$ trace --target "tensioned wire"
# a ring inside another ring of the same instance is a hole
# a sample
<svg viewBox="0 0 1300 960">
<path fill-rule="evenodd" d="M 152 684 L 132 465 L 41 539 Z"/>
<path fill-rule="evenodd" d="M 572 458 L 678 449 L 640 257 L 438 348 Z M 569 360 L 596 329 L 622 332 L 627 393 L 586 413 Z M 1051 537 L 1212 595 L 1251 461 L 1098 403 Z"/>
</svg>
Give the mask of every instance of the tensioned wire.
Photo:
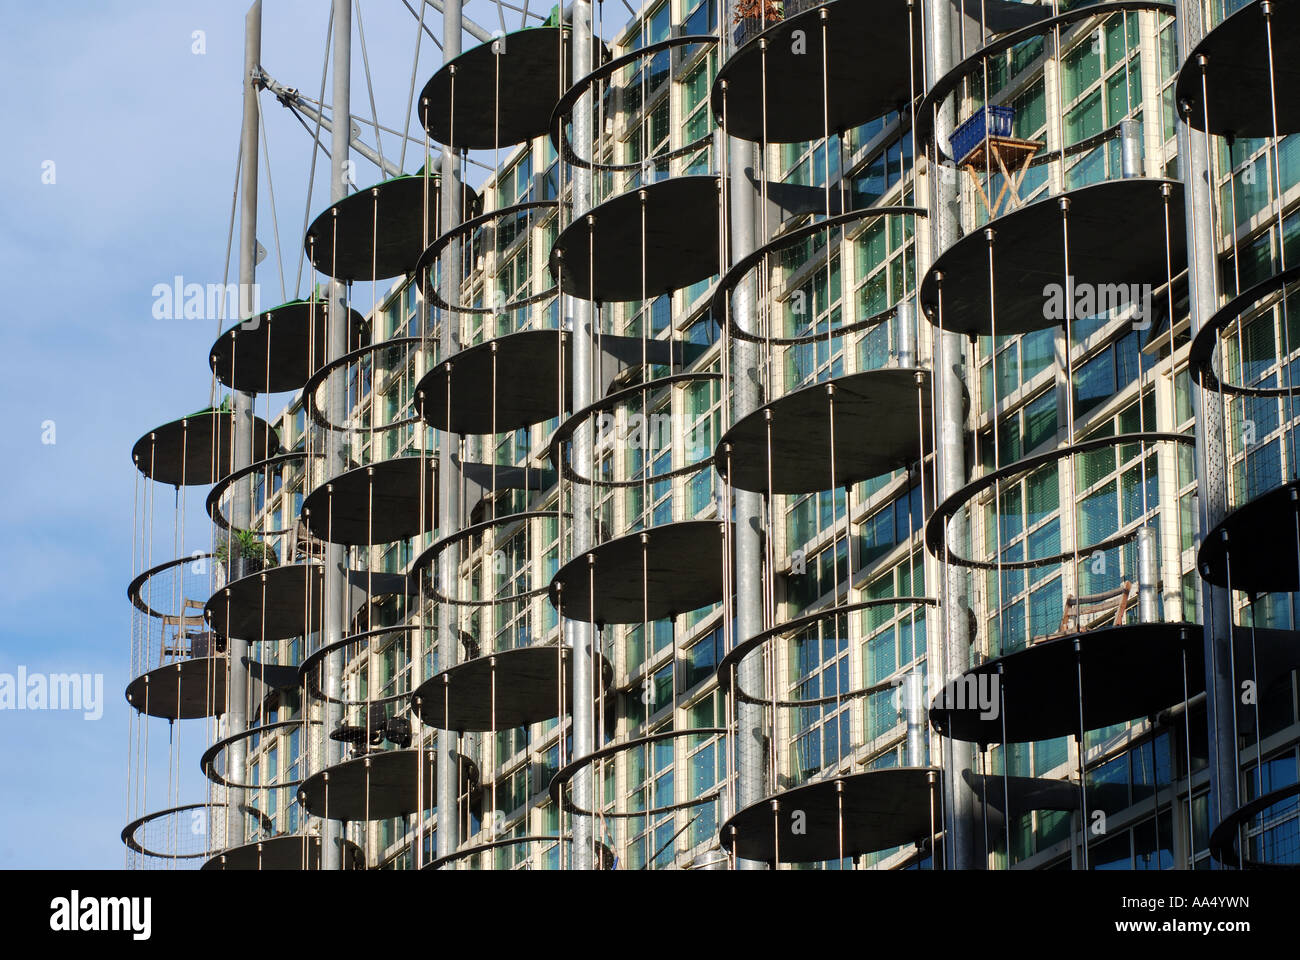
<svg viewBox="0 0 1300 960">
<path fill-rule="evenodd" d="M 1266 4 L 1263 12 L 1268 53 L 1272 134 L 1266 145 L 1266 158 L 1271 160 L 1270 204 L 1273 208 L 1276 231 L 1276 257 L 1279 274 L 1286 270 L 1285 232 L 1283 218 L 1283 195 L 1279 153 L 1281 144 L 1277 120 L 1276 83 L 1272 38 L 1271 10 Z M 1283 347 L 1278 374 L 1286 383 L 1286 408 L 1283 418 L 1290 477 L 1295 477 L 1294 416 L 1291 375 L 1292 363 L 1289 337 L 1288 298 L 1283 286 L 1279 313 L 1266 312 L 1271 326 L 1274 316 L 1280 316 Z M 1240 292 L 1240 250 L 1238 242 L 1235 164 L 1232 154 L 1235 139 L 1228 136 L 1228 179 L 1232 209 L 1229 219 L 1234 273 L 1234 291 Z M 1256 764 L 1255 771 L 1257 792 L 1263 794 L 1262 732 L 1258 694 L 1254 699 Z M 1247 597 L 1252 611 L 1249 639 L 1253 679 L 1259 680 L 1254 609 L 1260 595 L 1251 593 Z M 1205 63 L 1202 59 L 1201 70 L 1204 135 L 1207 164 L 1212 156 L 1209 149 L 1208 86 Z M 1244 322 L 1239 317 L 1235 324 L 1238 358 L 1243 382 L 1247 362 L 1243 334 Z M 1227 573 L 1228 620 L 1231 628 L 1234 621 L 1232 597 L 1231 548 L 1230 543 L 1224 557 Z M 1232 688 L 1237 689 L 1235 629 L 1230 629 L 1228 639 L 1233 675 Z M 1250 444 L 1243 432 L 1243 477 L 1249 477 Z M 1228 393 L 1220 390 L 1223 423 L 1231 423 Z M 1224 477 L 1231 477 L 1230 450 L 1225 442 L 1222 450 Z M 1229 368 L 1223 341 L 1219 338 L 1220 369 L 1226 374 Z M 1239 399 L 1243 415 L 1243 427 L 1252 423 L 1244 418 L 1251 398 L 1242 395 Z M 1295 602 L 1287 601 L 1288 619 L 1294 629 Z M 1300 530 L 1298 526 L 1296 533 L 1297 554 L 1300 554 Z M 1231 491 L 1227 491 L 1226 507 L 1231 505 Z M 1212 207 L 1217 198 L 1212 190 L 1210 196 Z M 1257 456 L 1268 454 L 1266 446 Z M 1277 400 L 1266 401 L 1276 406 Z"/>
<path fill-rule="evenodd" d="M 135 801 L 135 788 L 139 775 L 139 742 L 140 736 L 136 715 L 138 711 L 128 710 L 128 775 L 126 781 L 126 809 L 129 818 L 134 818 L 136 810 Z M 134 473 L 131 534 L 132 556 L 132 582 L 139 573 L 137 543 L 140 527 L 140 472 L 137 468 Z M 136 651 L 139 643 L 139 633 L 140 611 L 132 610 L 133 625 L 131 674 L 135 673 L 134 666 L 137 659 Z M 130 846 L 124 848 L 124 866 L 130 868 L 132 858 Z"/>
<path fill-rule="evenodd" d="M 378 119 L 363 22 L 360 0 L 353 0 L 357 23 L 358 35 L 361 49 L 366 86 L 375 130 L 375 141 L 381 175 L 385 169 L 385 165 L 381 134 Z M 350 118 L 344 118 L 345 122 L 350 122 Z"/>
<path fill-rule="evenodd" d="M 307 186 L 302 232 L 306 236 L 309 228 L 317 161 L 320 153 L 325 150 L 320 137 L 323 115 L 323 111 L 318 113 L 312 135 L 313 142 Z M 330 53 L 332 42 L 334 9 L 332 3 L 327 25 L 320 85 L 319 100 L 324 101 L 325 87 L 330 61 Z M 295 284 L 295 296 L 299 296 L 306 246 L 300 251 Z M 309 300 L 314 301 L 316 299 L 314 290 L 309 290 Z M 299 121 L 306 127 L 305 121 L 298 117 Z M 310 235 L 309 243 L 313 241 Z"/>
<path fill-rule="evenodd" d="M 225 304 L 225 297 L 228 287 L 230 265 L 234 228 L 239 198 L 243 154 L 241 142 L 238 148 L 232 192 L 222 284 L 218 300 L 219 305 L 216 320 L 216 336 L 220 337 L 226 309 Z M 209 406 L 216 408 L 216 379 L 214 371 L 210 387 Z"/>
<path fill-rule="evenodd" d="M 405 157 L 409 138 L 410 120 L 414 103 L 416 80 L 424 32 L 424 17 L 426 6 L 422 1 L 416 18 L 415 47 L 412 59 L 412 67 L 409 84 L 407 104 L 404 115 L 406 119 L 402 135 L 398 164 L 399 169 L 405 169 Z M 422 856 L 422 845 L 417 845 L 417 858 Z M 427 144 L 427 129 L 425 137 Z M 424 245 L 427 247 L 427 237 Z M 417 825 L 417 838 L 419 833 Z"/>
<path fill-rule="evenodd" d="M 828 123 L 825 119 L 826 114 L 824 109 L 824 140 L 826 153 L 824 155 L 826 182 L 824 186 L 827 214 L 829 215 L 830 193 L 829 170 L 829 134 Z M 771 324 L 764 308 L 764 315 L 768 322 L 766 326 L 767 337 L 769 348 L 766 352 L 768 359 L 765 370 L 768 374 L 768 379 L 770 379 L 771 363 L 772 352 L 770 347 L 771 339 Z M 768 468 L 769 480 L 768 487 L 771 487 L 770 477 L 771 471 L 771 424 L 769 415 L 766 426 L 768 435 Z M 765 606 L 768 618 L 771 619 L 774 615 L 774 597 L 769 589 L 766 594 Z M 768 524 L 770 530 L 774 522 L 772 518 L 773 501 L 770 495 L 767 498 L 767 505 Z M 827 338 L 828 346 L 833 346 L 834 333 L 834 329 L 828 325 Z M 851 504 L 846 503 L 846 524 L 851 524 Z M 727 101 L 725 87 L 724 90 L 723 104 L 724 118 L 724 127 L 726 126 L 725 121 L 726 105 Z M 769 542 L 768 553 L 768 565 L 771 566 L 772 562 L 771 546 Z M 823 54 L 824 88 L 825 90 L 825 43 L 824 41 Z M 833 492 L 838 489 L 838 482 L 833 479 L 832 484 Z M 724 338 L 724 350 L 729 344 L 729 338 Z M 833 412 L 834 406 L 832 397 L 831 404 L 831 415 L 833 421 Z M 763 307 L 766 308 L 767 302 L 766 298 L 762 298 Z M 841 192 L 843 192 L 845 186 L 842 178 L 841 183 Z M 763 114 L 764 121 L 766 121 L 766 109 L 764 109 Z M 833 439 L 832 440 L 832 457 L 834 456 Z M 764 76 L 764 93 L 766 84 L 766 76 Z M 834 426 L 832 422 L 832 438 L 834 435 Z M 764 65 L 765 63 L 766 51 L 764 47 Z M 839 695 L 842 691 L 837 691 L 837 700 L 839 699 Z M 823 23 L 823 34 L 825 34 L 825 23 Z M 851 570 L 852 560 L 850 556 L 849 562 Z M 840 146 L 842 150 L 843 145 L 841 136 Z M 773 757 L 773 764 L 777 763 L 775 757 Z M 835 538 L 838 543 L 838 531 Z M 851 586 L 852 576 L 850 572 L 850 584 Z M 918 403 L 921 398 L 918 392 Z M 775 691 L 773 690 L 771 695 L 775 696 Z M 900 156 L 900 166 L 903 160 Z M 832 462 L 832 469 L 834 473 L 834 465 Z M 764 135 L 764 141 L 766 141 L 766 135 Z M 829 248 L 829 240 L 826 242 Z M 728 585 L 731 579 L 728 577 Z M 764 163 L 766 150 L 764 153 Z M 731 146 L 728 142 L 728 148 Z M 727 216 L 724 212 L 724 218 Z M 779 750 L 779 743 L 777 746 Z"/>
<path fill-rule="evenodd" d="M 646 261 L 645 225 L 646 219 L 646 198 L 643 191 L 641 212 L 642 244 L 640 268 L 641 276 L 641 288 L 642 320 L 640 334 L 642 353 L 643 378 L 648 367 L 649 309 L 646 305 L 648 300 Z M 642 562 L 642 645 L 649 647 L 649 630 L 648 611 L 645 605 L 648 601 L 645 567 L 646 559 L 643 533 Z M 594 217 L 588 214 L 589 301 L 594 301 Z M 648 490 L 649 468 L 642 457 L 640 470 L 642 509 L 647 512 L 650 508 Z M 603 327 L 598 323 L 593 331 L 575 331 L 575 335 L 594 335 L 598 338 Z M 648 696 L 643 702 L 646 713 L 644 722 L 648 724 L 650 715 L 650 704 Z M 603 783 L 604 757 L 599 763 L 598 782 Z M 641 391 L 643 412 L 647 407 L 647 390 Z M 593 498 L 591 519 L 594 525 L 596 505 Z M 600 823 L 604 823 L 603 804 L 598 812 Z M 587 151 L 589 156 L 596 156 L 593 141 L 592 148 Z M 643 122 L 643 142 L 649 142 Z M 588 620 L 594 625 L 594 615 L 589 611 Z M 597 699 L 598 708 L 603 714 L 603 704 Z M 589 578 L 594 577 L 594 571 L 589 566 Z M 643 379 L 642 384 L 649 388 L 649 382 Z M 592 476 L 592 470 L 586 470 L 587 475 Z M 670 357 L 670 370 L 674 361 Z M 652 681 L 647 675 L 647 684 Z M 593 685 L 597 681 L 593 675 Z"/>
<path fill-rule="evenodd" d="M 1267 59 L 1269 68 L 1271 137 L 1269 152 L 1273 162 L 1273 205 L 1277 231 L 1277 251 L 1278 273 L 1286 272 L 1285 229 L 1283 215 L 1283 193 L 1280 160 L 1281 143 L 1277 110 L 1277 80 L 1274 53 L 1272 22 L 1273 10 L 1270 4 L 1262 4 L 1268 53 Z M 1292 355 L 1290 341 L 1288 298 L 1284 296 L 1281 301 L 1281 326 L 1284 350 L 1287 361 L 1283 366 L 1282 375 L 1285 379 L 1287 394 L 1287 419 L 1293 419 L 1295 412 L 1295 399 L 1292 378 Z M 1298 473 L 1293 430 L 1288 429 L 1288 451 L 1290 463 L 1290 475 L 1294 478 Z M 1207 98 L 1203 88 L 1203 105 Z M 1207 143 L 1209 134 L 1207 121 L 1206 128 Z"/>
<path fill-rule="evenodd" d="M 254 99 L 257 111 L 257 119 L 260 132 L 262 149 L 270 200 L 274 239 L 279 274 L 282 302 L 287 300 L 286 281 L 278 223 L 278 216 L 273 184 L 272 167 L 269 151 L 269 140 L 259 91 L 255 91 Z M 250 293 L 248 307 L 252 307 L 253 299 Z M 268 333 L 268 358 L 269 362 L 269 330 Z M 243 311 L 241 303 L 241 320 Z"/>
<path fill-rule="evenodd" d="M 147 540 L 149 555 L 148 568 L 153 569 L 153 530 L 156 499 L 155 483 L 152 479 L 156 465 L 156 444 L 150 443 L 150 470 L 148 475 L 151 481 L 147 486 L 148 494 L 148 529 Z M 146 733 L 144 758 L 145 772 L 141 786 L 142 813 L 144 805 L 148 803 L 148 780 L 149 732 L 151 725 L 147 723 L 151 685 L 146 680 L 145 691 L 145 713 L 140 722 L 144 724 Z M 146 657 L 142 672 L 147 671 L 151 654 L 146 645 Z M 152 597 L 153 585 L 150 581 L 148 606 L 153 609 Z"/>
<path fill-rule="evenodd" d="M 169 806 L 178 806 L 180 787 L 179 754 L 181 729 L 179 723 L 171 723 L 169 729 L 168 782 Z M 184 515 L 181 509 L 182 491 L 186 488 L 183 484 L 173 489 L 173 557 L 179 556 L 183 538 Z M 180 641 L 185 632 L 185 609 L 183 601 L 183 577 L 172 577 L 173 609 L 180 610 L 180 616 L 176 641 L 178 657 Z M 181 716 L 181 672 L 178 668 L 175 674 L 177 718 Z M 187 466 L 188 438 L 188 428 L 182 433 L 182 481 Z M 166 628 L 160 632 L 161 655 L 160 662 L 166 655 Z M 173 833 L 172 842 L 172 853 L 179 852 L 178 837 Z M 178 818 L 172 818 L 172 827 L 175 832 Z M 219 431 L 213 430 L 214 437 L 219 436 Z"/>
<path fill-rule="evenodd" d="M 426 4 L 421 0 L 421 8 L 418 13 L 408 0 L 401 0 L 406 9 L 417 19 L 419 29 L 426 33 L 439 51 L 443 51 L 443 46 L 436 36 L 423 22 L 423 18 L 424 8 Z"/>
</svg>

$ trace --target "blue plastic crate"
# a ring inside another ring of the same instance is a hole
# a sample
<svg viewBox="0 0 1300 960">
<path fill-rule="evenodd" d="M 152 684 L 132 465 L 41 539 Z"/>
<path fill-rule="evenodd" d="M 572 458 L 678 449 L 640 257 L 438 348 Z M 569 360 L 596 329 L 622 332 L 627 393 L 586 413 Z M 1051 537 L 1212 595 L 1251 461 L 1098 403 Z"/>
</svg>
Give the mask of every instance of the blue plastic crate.
<svg viewBox="0 0 1300 960">
<path fill-rule="evenodd" d="M 986 134 L 991 137 L 1011 137 L 1015 114 L 1014 108 L 1005 106 L 991 106 L 982 108 L 957 127 L 951 138 L 953 157 L 960 162 L 968 156 L 985 138 Z"/>
</svg>

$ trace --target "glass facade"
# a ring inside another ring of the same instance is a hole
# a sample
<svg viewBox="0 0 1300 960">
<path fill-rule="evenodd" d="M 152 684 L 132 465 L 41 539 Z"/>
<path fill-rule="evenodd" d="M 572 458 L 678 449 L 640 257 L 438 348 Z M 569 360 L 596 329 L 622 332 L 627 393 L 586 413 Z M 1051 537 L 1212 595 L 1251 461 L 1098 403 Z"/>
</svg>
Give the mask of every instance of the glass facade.
<svg viewBox="0 0 1300 960">
<path fill-rule="evenodd" d="M 959 342 L 959 455 L 973 492 L 950 514 L 963 539 L 927 529 L 951 491 L 937 475 L 937 401 L 925 415 L 921 457 L 880 474 L 815 492 L 771 493 L 762 499 L 763 693 L 725 682 L 728 655 L 741 640 L 729 601 L 633 623 L 599 623 L 595 646 L 610 687 L 596 702 L 595 754 L 575 758 L 572 716 L 474 734 L 412 723 L 416 749 L 450 736 L 470 766 L 454 810 L 345 825 L 373 868 L 427 866 L 452 815 L 464 853 L 453 865 L 486 870 L 569 867 L 575 814 L 557 805 L 556 775 L 585 762 L 599 863 L 616 869 L 729 867 L 735 858 L 721 838 L 739 778 L 735 742 L 742 699 L 762 713 L 765 785 L 771 795 L 871 772 L 938 766 L 944 735 L 926 711 L 912 730 L 898 692 L 914 673 L 932 694 L 953 672 L 1033 651 L 1072 632 L 1090 598 L 1138 590 L 1140 533 L 1151 534 L 1159 619 L 1199 622 L 1204 589 L 1196 562 L 1204 525 L 1196 436 L 1200 404 L 1221 402 L 1227 426 L 1223 470 L 1232 507 L 1297 479 L 1291 386 L 1300 352 L 1291 291 L 1258 301 L 1221 336 L 1219 378 L 1249 390 L 1209 401 L 1192 373 L 1187 275 L 1174 270 L 1143 292 L 1149 313 L 1071 309 L 1067 321 L 1007 335 L 982 328 Z M 1022 211 L 1096 185 L 1166 177 L 1179 171 L 1178 26 L 1162 8 L 1085 15 L 989 55 L 950 88 L 957 122 L 988 106 L 1011 107 L 1024 167 L 946 163 L 937 142 L 899 111 L 822 139 L 756 147 L 768 255 L 755 270 L 757 378 L 765 403 L 873 372 L 922 369 L 937 397 L 940 344 L 922 290 L 928 269 L 949 250 Z M 437 672 L 437 625 L 450 617 L 462 661 L 565 644 L 565 618 L 547 593 L 574 552 L 575 487 L 552 457 L 568 416 L 488 435 L 453 437 L 420 421 L 416 385 L 437 362 L 442 325 L 454 323 L 461 350 L 522 332 L 569 329 L 550 253 L 572 216 L 574 170 L 547 136 L 514 148 L 477 188 L 487 207 L 482 223 L 457 237 L 462 310 L 431 307 L 412 276 L 394 283 L 371 315 L 375 347 L 348 370 L 346 410 L 356 465 L 420 456 L 514 469 L 538 481 L 472 496 L 449 572 L 458 603 L 433 598 L 428 573 L 417 596 L 368 600 L 357 630 L 410 626 L 347 651 L 340 682 L 346 703 L 385 706 L 387 717 Z M 597 544 L 688 522 L 734 520 L 734 492 L 712 458 L 735 423 L 735 332 L 717 309 L 717 276 L 639 300 L 598 304 L 595 333 L 646 345 L 597 378 L 594 396 L 609 424 L 593 440 L 591 513 Z M 1107 828 L 1088 842 L 1076 810 L 1040 809 L 1016 814 L 977 856 L 982 868 L 1202 869 L 1210 860 L 1205 707 L 1179 701 L 1166 718 L 1142 717 L 1073 735 L 980 746 L 979 774 L 1081 784 Z M 727 178 L 728 143 L 710 98 L 738 27 L 720 0 L 646 2 L 609 41 L 611 60 L 652 48 L 593 84 L 601 122 L 591 144 L 596 203 L 688 175 Z M 1300 134 L 1276 138 L 1216 138 L 1210 155 L 1220 302 L 1284 270 L 1300 218 Z M 288 784 L 322 768 L 307 726 L 277 729 L 248 744 L 249 802 L 265 814 L 262 835 L 302 832 L 310 821 Z M 1267 747 L 1240 766 L 1243 803 L 1297 782 L 1300 703 L 1294 671 L 1275 680 L 1254 732 Z M 255 488 L 255 527 L 293 530 L 316 478 L 306 469 L 268 471 Z M 1250 857 L 1294 860 L 1300 819 L 1293 796 L 1253 821 L 1244 834 Z M 407 576 L 449 531 L 433 529 L 402 542 L 351 548 L 355 571 Z M 1232 595 L 1236 624 L 1294 631 L 1297 594 Z M 896 844 L 812 864 L 887 869 L 933 865 L 926 849 Z M 327 720 L 324 704 L 288 690 L 262 705 L 260 724 Z M 286 449 L 311 455 L 319 433 L 299 396 L 274 421 Z M 317 648 L 309 635 L 254 646 L 259 662 L 296 666 Z M 967 647 L 954 657 L 949 602 L 961 590 Z M 1122 133 L 1135 123 L 1142 175 L 1126 176 Z M 312 546 L 288 531 L 271 542 L 284 563 Z M 795 213 L 766 202 L 781 186 L 811 198 Z M 933 227 L 933 199 L 950 186 L 948 235 Z M 1105 626 L 1135 625 L 1145 618 L 1136 601 Z M 347 707 L 344 719 L 367 728 L 365 709 Z M 427 335 L 428 351 L 401 345 Z M 671 41 L 710 35 L 719 43 Z"/>
</svg>

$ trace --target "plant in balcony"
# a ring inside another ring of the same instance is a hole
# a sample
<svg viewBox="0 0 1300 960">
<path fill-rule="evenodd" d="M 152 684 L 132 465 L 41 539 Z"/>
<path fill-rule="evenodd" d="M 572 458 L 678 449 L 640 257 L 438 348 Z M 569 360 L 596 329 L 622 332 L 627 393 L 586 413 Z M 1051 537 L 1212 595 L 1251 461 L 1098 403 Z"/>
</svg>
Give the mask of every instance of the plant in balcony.
<svg viewBox="0 0 1300 960">
<path fill-rule="evenodd" d="M 773 22 L 781 20 L 783 16 L 783 4 L 778 0 L 738 0 L 735 6 L 734 19 L 737 24 L 746 19 L 755 19 L 760 18 L 767 22 Z"/>
<path fill-rule="evenodd" d="M 231 568 L 232 544 L 238 543 L 237 555 L 244 561 L 244 576 L 278 566 L 278 559 L 272 549 L 251 530 L 234 530 L 228 535 L 219 537 L 215 552 L 217 558 L 230 574 L 231 579 L 237 578 Z"/>
<path fill-rule="evenodd" d="M 734 9 L 733 21 L 735 25 L 733 39 L 737 47 L 742 46 L 773 23 L 784 19 L 784 4 L 778 0 L 739 0 Z"/>
</svg>

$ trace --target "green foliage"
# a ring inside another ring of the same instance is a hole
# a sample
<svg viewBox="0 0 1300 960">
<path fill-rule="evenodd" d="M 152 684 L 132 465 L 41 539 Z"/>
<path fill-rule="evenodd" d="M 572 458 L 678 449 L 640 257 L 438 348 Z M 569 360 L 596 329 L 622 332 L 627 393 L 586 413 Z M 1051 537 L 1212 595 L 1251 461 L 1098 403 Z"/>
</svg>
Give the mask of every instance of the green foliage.
<svg viewBox="0 0 1300 960">
<path fill-rule="evenodd" d="M 239 546 L 238 553 L 247 562 L 250 573 L 278 566 L 278 560 L 271 548 L 260 539 L 253 530 L 232 530 L 229 535 L 219 536 L 215 552 L 218 559 L 223 563 L 229 563 L 232 542 L 237 542 Z"/>
</svg>

